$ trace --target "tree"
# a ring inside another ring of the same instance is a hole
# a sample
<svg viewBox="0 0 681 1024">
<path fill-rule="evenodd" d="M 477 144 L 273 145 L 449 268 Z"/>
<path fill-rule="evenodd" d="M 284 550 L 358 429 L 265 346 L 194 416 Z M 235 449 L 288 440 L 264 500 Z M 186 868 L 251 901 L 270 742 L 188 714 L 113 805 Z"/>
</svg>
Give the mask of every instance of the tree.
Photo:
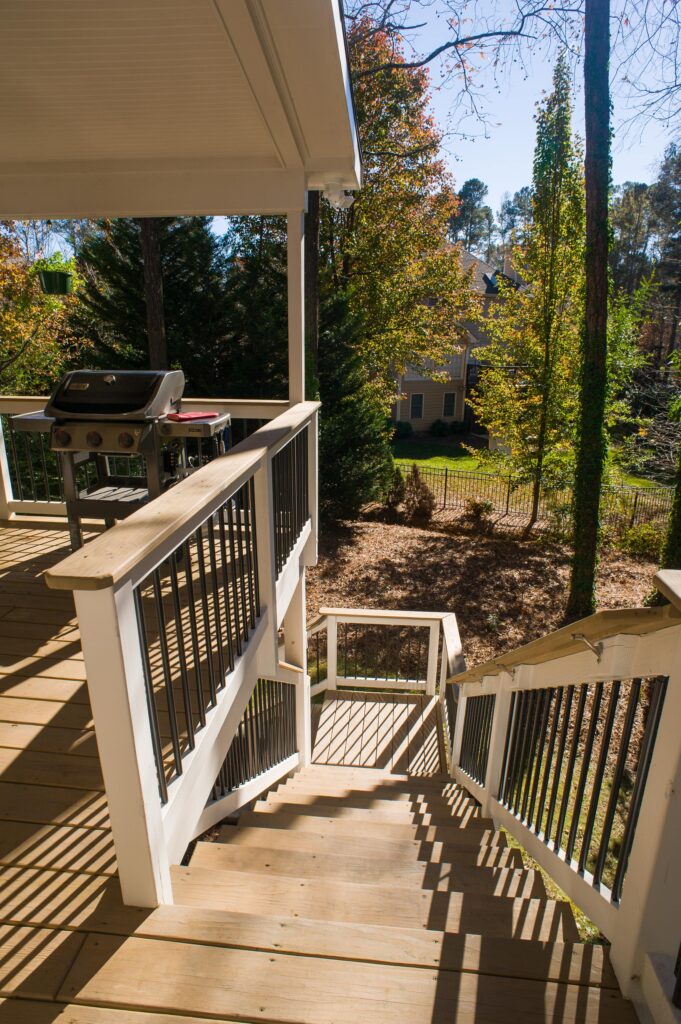
<svg viewBox="0 0 681 1024">
<path fill-rule="evenodd" d="M 576 408 L 575 383 L 578 372 L 578 347 L 583 305 L 583 261 L 584 195 L 580 153 L 572 138 L 570 85 L 567 61 L 561 56 L 554 71 L 553 90 L 538 110 L 532 193 L 533 216 L 524 247 L 515 250 L 528 287 L 518 288 L 509 282 L 501 285 L 502 296 L 488 324 L 493 343 L 484 349 L 484 361 L 490 365 L 483 371 L 478 389 L 470 400 L 480 421 L 503 443 L 503 449 L 486 457 L 507 461 L 516 480 L 532 482 L 532 503 L 528 529 L 537 521 L 542 487 L 564 486 L 570 481 Z"/>
<path fill-rule="evenodd" d="M 656 182 L 650 188 L 650 204 L 657 232 L 658 259 L 656 269 L 656 277 L 658 284 L 657 307 L 659 335 L 658 344 L 658 363 L 668 364 L 676 351 L 679 343 L 678 327 L 681 316 L 681 147 L 671 143 L 665 151 Z"/>
<path fill-rule="evenodd" d="M 632 296 L 653 270 L 654 216 L 651 203 L 651 189 L 648 184 L 637 182 L 626 182 L 615 190 L 611 207 L 612 241 L 610 260 L 613 288 L 615 292 L 623 291 Z"/>
<path fill-rule="evenodd" d="M 138 221 L 142 254 L 145 304 L 146 312 L 149 365 L 151 369 L 167 369 L 168 365 L 163 292 L 163 282 L 160 240 L 161 229 L 159 218 L 140 218 Z"/>
<path fill-rule="evenodd" d="M 503 196 L 497 219 L 497 227 L 504 256 L 507 249 L 515 244 L 522 246 L 526 240 L 527 232 L 532 220 L 532 190 L 530 186 L 524 186 L 511 196 L 508 192 Z"/>
<path fill-rule="evenodd" d="M 586 199 L 585 308 L 580 389 L 580 407 L 574 499 L 574 551 L 566 615 L 571 619 L 590 614 L 595 609 L 595 584 L 600 534 L 600 500 L 607 455 L 607 441 L 605 419 L 608 385 L 608 283 L 610 152 L 609 32 L 610 0 L 586 0 L 584 65 L 586 149 L 585 160 Z"/>
<path fill-rule="evenodd" d="M 438 154 L 441 138 L 430 118 L 427 71 L 413 71 L 397 76 L 387 72 L 363 76 L 363 70 L 391 57 L 398 61 L 406 60 L 385 33 L 365 18 L 351 25 L 348 42 L 355 85 L 355 102 L 364 158 L 364 183 L 350 210 L 335 210 L 323 202 L 320 235 L 320 271 L 322 288 L 347 294 L 350 309 L 362 325 L 362 359 L 372 384 L 380 393 L 386 414 L 394 398 L 395 376 L 411 365 L 428 369 L 445 363 L 462 335 L 461 322 L 472 317 L 477 304 L 456 252 L 447 242 L 448 223 L 457 208 L 452 182 Z"/>
<path fill-rule="evenodd" d="M 450 219 L 450 231 L 453 241 L 461 242 L 465 250 L 475 253 L 483 253 L 486 257 L 491 243 L 491 236 L 494 229 L 494 218 L 491 208 L 483 203 L 489 188 L 480 179 L 474 178 L 466 180 L 457 194 L 458 208 Z"/>
<path fill-rule="evenodd" d="M 205 217 L 159 218 L 157 225 L 163 283 L 163 309 L 167 347 L 167 365 L 181 365 L 187 377 L 188 389 L 197 394 L 214 394 L 226 384 L 230 356 L 226 344 L 228 323 L 226 294 L 227 258 L 223 245 L 210 230 L 210 219 Z M 77 327 L 82 333 L 95 339 L 97 344 L 90 357 L 101 365 L 107 363 L 122 367 L 150 366 L 149 338 L 140 224 L 135 220 L 122 218 L 97 222 L 95 229 L 86 236 L 77 253 L 78 264 L 85 281 L 81 305 L 77 311 Z M 165 361 L 161 356 L 156 365 Z"/>
</svg>

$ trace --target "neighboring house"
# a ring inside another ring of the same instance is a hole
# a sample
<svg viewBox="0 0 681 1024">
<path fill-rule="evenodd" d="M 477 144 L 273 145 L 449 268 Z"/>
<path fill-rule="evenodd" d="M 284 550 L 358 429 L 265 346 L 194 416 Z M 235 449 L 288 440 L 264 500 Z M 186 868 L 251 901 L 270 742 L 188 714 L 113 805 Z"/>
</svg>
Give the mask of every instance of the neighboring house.
<svg viewBox="0 0 681 1024">
<path fill-rule="evenodd" d="M 471 409 L 466 406 L 466 396 L 477 383 L 481 361 L 474 351 L 490 341 L 483 328 L 484 320 L 499 297 L 499 277 L 503 276 L 514 282 L 519 280 L 505 268 L 498 270 L 464 250 L 461 255 L 464 269 L 472 272 L 472 284 L 482 301 L 481 321 L 464 321 L 465 338 L 446 364 L 438 366 L 431 364 L 428 368 L 442 376 L 438 381 L 411 366 L 397 378 L 398 393 L 402 396 L 393 406 L 393 417 L 396 422 L 408 422 L 415 432 L 427 432 L 437 419 L 446 423 L 461 422 L 468 430 L 475 426 Z"/>
</svg>

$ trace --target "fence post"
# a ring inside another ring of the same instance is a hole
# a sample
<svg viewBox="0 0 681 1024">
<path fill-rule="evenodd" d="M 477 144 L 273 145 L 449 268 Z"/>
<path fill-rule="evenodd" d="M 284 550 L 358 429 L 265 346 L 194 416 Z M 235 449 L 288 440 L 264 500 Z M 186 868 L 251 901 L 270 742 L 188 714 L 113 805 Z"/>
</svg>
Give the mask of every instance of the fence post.
<svg viewBox="0 0 681 1024">
<path fill-rule="evenodd" d="M 427 671 L 426 682 L 426 694 L 430 696 L 434 695 L 436 690 L 438 650 L 440 633 L 440 620 L 431 623 L 429 630 L 429 641 Z"/>
<path fill-rule="evenodd" d="M 634 496 L 634 501 L 630 523 L 630 528 L 635 527 L 637 508 L 638 508 L 639 494 L 640 493 L 637 489 Z"/>
<path fill-rule="evenodd" d="M 87 676 L 89 692 L 123 898 L 125 905 L 150 907 L 173 902 L 169 866 L 149 720 L 142 654 L 132 586 L 127 584 L 120 590 L 75 591 L 74 595 Z"/>
<path fill-rule="evenodd" d="M 327 623 L 327 688 L 333 690 L 337 689 L 337 619 L 335 615 L 329 615 Z"/>
<path fill-rule="evenodd" d="M 0 520 L 9 520 L 12 516 L 9 506 L 9 502 L 13 500 L 13 493 L 5 440 L 2 422 L 0 417 Z"/>
<path fill-rule="evenodd" d="M 509 475 L 507 483 L 507 487 L 506 508 L 505 515 L 508 516 L 509 512 L 510 505 L 511 487 L 511 476 Z"/>
<path fill-rule="evenodd" d="M 511 695 L 510 686 L 512 679 L 510 673 L 503 672 L 498 676 L 499 688 L 496 694 L 491 732 L 490 733 L 489 750 L 485 780 L 485 795 L 481 812 L 482 816 L 490 816 L 490 804 L 493 799 L 498 799 L 502 765 L 511 704 Z"/>
<path fill-rule="evenodd" d="M 447 500 L 448 478 L 448 469 L 449 468 L 445 467 L 444 493 L 443 500 L 443 508 L 447 508 Z"/>
<path fill-rule="evenodd" d="M 305 619 L 305 578 L 303 574 L 299 580 L 284 618 L 285 659 L 287 663 L 302 669 L 302 676 L 296 684 L 296 739 L 301 767 L 307 766 L 311 759 L 311 723 L 310 700 L 310 680 L 307 671 L 307 637 Z"/>
</svg>

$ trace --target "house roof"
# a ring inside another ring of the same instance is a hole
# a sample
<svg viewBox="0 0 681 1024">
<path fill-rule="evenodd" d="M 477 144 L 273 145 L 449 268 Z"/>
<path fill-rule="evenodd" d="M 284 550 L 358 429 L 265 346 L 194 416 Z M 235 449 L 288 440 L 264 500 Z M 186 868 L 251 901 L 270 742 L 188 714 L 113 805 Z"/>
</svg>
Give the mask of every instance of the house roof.
<svg viewBox="0 0 681 1024">
<path fill-rule="evenodd" d="M 465 250 L 461 250 L 461 258 L 463 269 L 467 271 L 472 268 L 472 280 L 474 289 L 481 295 L 497 295 L 499 291 L 498 279 L 500 275 L 517 288 L 523 288 L 525 284 L 519 274 L 511 268 L 508 261 L 504 259 L 501 267 L 494 267 Z"/>
<path fill-rule="evenodd" d="M 99 216 L 282 212 L 303 207 L 305 188 L 359 188 L 361 169 L 339 0 L 138 0 L 3 0 L 0 9 L 0 217 Z"/>
</svg>

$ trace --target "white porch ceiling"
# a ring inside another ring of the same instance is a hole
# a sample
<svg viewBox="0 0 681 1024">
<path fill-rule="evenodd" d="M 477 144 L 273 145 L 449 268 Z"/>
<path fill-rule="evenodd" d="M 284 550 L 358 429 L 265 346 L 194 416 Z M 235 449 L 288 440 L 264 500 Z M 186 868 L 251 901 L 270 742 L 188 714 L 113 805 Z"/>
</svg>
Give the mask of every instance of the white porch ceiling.
<svg viewBox="0 0 681 1024">
<path fill-rule="evenodd" d="M 359 187 L 359 159 L 338 0 L 0 0 L 0 217 L 156 215 L 186 213 L 282 212 L 302 207 L 304 191 L 334 181 L 349 189 Z"/>
</svg>

